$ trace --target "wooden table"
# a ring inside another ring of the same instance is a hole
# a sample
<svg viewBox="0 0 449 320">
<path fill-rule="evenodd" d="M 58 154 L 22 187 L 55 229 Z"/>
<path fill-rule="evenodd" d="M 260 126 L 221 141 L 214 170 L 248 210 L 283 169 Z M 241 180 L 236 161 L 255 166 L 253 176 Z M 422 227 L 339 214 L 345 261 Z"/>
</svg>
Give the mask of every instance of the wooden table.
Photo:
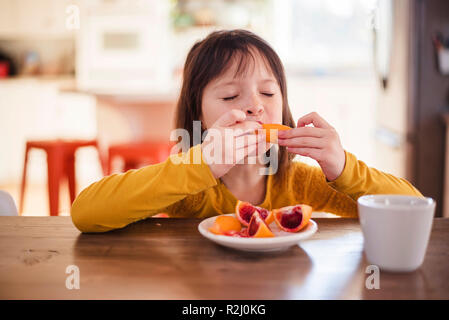
<svg viewBox="0 0 449 320">
<path fill-rule="evenodd" d="M 0 217 L 0 299 L 406 299 L 449 299 L 449 218 L 435 218 L 426 258 L 422 267 L 415 272 L 404 274 L 380 272 L 380 289 L 366 289 L 365 282 L 369 274 L 365 272 L 368 264 L 363 253 L 363 240 L 358 219 L 321 218 L 315 219 L 320 230 L 309 240 L 284 252 L 265 254 L 245 253 L 221 247 L 202 237 L 196 229 L 200 220 L 156 218 L 144 220 L 117 231 L 101 234 L 81 234 L 72 224 L 70 217 Z M 70 265 L 76 265 L 80 272 L 80 289 L 66 289 L 66 268 Z"/>
</svg>

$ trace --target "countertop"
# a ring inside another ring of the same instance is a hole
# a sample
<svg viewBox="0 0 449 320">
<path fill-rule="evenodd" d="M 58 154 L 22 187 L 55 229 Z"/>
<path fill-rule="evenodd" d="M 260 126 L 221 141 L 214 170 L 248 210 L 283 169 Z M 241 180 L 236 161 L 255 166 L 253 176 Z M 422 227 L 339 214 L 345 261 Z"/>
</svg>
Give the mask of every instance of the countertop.
<svg viewBox="0 0 449 320">
<path fill-rule="evenodd" d="M 178 97 L 179 88 L 175 84 L 179 82 L 179 78 L 173 80 L 174 85 L 166 90 L 164 91 L 150 89 L 147 91 L 138 90 L 134 91 L 124 90 L 120 88 L 116 88 L 82 89 L 78 88 L 75 76 L 73 75 L 42 75 L 40 76 L 19 76 L 0 79 L 0 85 L 53 85 L 62 93 L 75 93 L 86 94 L 94 96 L 98 99 L 106 100 L 119 103 L 122 102 L 143 102 L 147 101 L 168 102 L 175 102 Z"/>
</svg>

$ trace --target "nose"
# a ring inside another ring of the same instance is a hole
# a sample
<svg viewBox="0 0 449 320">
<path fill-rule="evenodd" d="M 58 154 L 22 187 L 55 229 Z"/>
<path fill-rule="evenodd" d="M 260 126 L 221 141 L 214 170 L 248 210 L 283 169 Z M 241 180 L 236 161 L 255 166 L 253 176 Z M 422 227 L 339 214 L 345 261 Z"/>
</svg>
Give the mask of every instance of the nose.
<svg viewBox="0 0 449 320">
<path fill-rule="evenodd" d="M 264 108 L 263 103 L 258 94 L 258 92 L 252 91 L 247 93 L 249 94 L 244 96 L 244 100 L 243 98 L 242 101 L 243 110 L 247 116 L 247 117 L 254 118 L 258 118 L 255 120 L 260 120 L 260 118 L 264 112 Z"/>
<path fill-rule="evenodd" d="M 258 116 L 262 114 L 263 114 L 264 110 L 263 106 L 259 104 L 258 105 L 254 105 L 249 107 L 246 107 L 244 111 L 248 116 Z"/>
<path fill-rule="evenodd" d="M 262 115 L 264 111 L 264 107 L 263 107 L 261 102 L 256 95 L 252 95 L 251 99 L 249 99 L 246 101 L 247 105 L 244 109 L 244 113 L 245 112 L 247 116 L 251 116 L 253 117 Z"/>
</svg>

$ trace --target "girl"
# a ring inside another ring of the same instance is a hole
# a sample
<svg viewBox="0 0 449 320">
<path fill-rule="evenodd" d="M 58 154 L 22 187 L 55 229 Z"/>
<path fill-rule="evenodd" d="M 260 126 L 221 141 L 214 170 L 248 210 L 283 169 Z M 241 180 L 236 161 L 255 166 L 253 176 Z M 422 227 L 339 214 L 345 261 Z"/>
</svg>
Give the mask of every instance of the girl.
<svg viewBox="0 0 449 320">
<path fill-rule="evenodd" d="M 247 201 L 269 210 L 299 203 L 308 204 L 316 211 L 325 211 L 348 217 L 357 217 L 357 198 L 366 194 L 405 194 L 423 196 L 408 181 L 369 167 L 349 152 L 343 149 L 336 130 L 319 115 L 313 112 L 299 119 L 295 126 L 288 104 L 286 81 L 283 66 L 277 54 L 264 40 L 249 31 L 235 30 L 215 32 L 193 46 L 188 54 L 184 67 L 183 82 L 176 113 L 177 128 L 185 129 L 191 137 L 195 134 L 194 121 L 201 121 L 200 132 L 205 139 L 194 144 L 193 139 L 184 139 L 184 153 L 171 155 L 165 162 L 120 174 L 108 176 L 84 189 L 74 201 L 71 212 L 73 223 L 81 232 L 103 232 L 124 227 L 133 222 L 150 217 L 161 212 L 166 212 L 172 217 L 191 217 L 204 218 L 220 214 L 234 212 L 237 200 Z M 260 163 L 250 163 L 249 159 L 274 151 L 264 144 L 264 136 L 253 133 L 264 123 L 281 123 L 294 129 L 279 132 L 278 170 L 273 175 L 261 175 L 259 171 L 267 165 Z M 207 161 L 206 154 L 225 157 L 230 148 L 237 152 L 232 154 L 232 161 L 221 162 Z M 320 167 L 316 167 L 292 160 L 295 154 L 311 157 L 317 161 Z M 242 135 L 226 135 L 226 129 L 247 133 L 244 143 L 237 147 L 237 141 Z M 211 138 L 212 132 L 222 133 L 224 148 Z M 180 155 L 187 159 L 198 157 L 199 161 L 191 163 L 179 161 Z"/>
</svg>

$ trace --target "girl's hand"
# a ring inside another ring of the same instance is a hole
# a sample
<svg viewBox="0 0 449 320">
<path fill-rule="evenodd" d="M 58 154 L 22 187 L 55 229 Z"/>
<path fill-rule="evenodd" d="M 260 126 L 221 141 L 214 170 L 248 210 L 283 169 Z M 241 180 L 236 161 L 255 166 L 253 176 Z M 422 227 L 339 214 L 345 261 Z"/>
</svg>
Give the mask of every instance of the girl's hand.
<svg viewBox="0 0 449 320">
<path fill-rule="evenodd" d="M 338 178 L 341 174 L 345 166 L 345 152 L 341 144 L 338 134 L 335 129 L 320 116 L 316 112 L 312 112 L 299 119 L 297 124 L 297 128 L 278 132 L 278 142 L 280 146 L 286 146 L 289 152 L 312 158 L 318 162 L 328 180 L 332 181 Z M 304 127 L 308 124 L 313 124 L 314 127 Z"/>
<path fill-rule="evenodd" d="M 260 134 L 256 134 L 256 130 L 261 128 L 261 124 L 255 121 L 251 121 L 247 120 L 246 114 L 237 108 L 225 113 L 216 121 L 212 127 L 207 130 L 208 132 L 201 146 L 202 152 L 206 162 L 209 166 L 211 171 L 215 178 L 219 178 L 226 174 L 231 168 L 249 156 L 255 156 L 267 151 L 265 140 L 265 136 Z"/>
</svg>

